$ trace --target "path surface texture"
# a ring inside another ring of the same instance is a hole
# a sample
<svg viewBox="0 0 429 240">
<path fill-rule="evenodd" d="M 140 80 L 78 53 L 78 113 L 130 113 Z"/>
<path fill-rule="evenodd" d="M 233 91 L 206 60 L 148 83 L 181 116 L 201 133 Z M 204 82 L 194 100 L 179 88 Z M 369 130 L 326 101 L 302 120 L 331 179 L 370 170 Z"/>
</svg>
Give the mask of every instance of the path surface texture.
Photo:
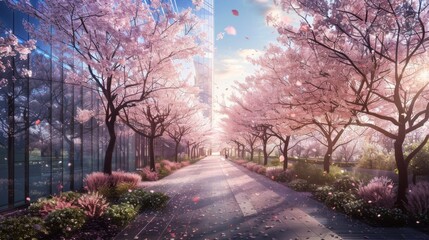
<svg viewBox="0 0 429 240">
<path fill-rule="evenodd" d="M 307 239 L 402 239 L 429 239 L 429 236 L 410 228 L 375 228 L 328 209 L 322 204 L 310 198 L 310 194 L 296 192 L 283 185 L 270 180 L 264 176 L 251 172 L 218 156 L 212 156 L 204 159 L 193 165 L 180 169 L 173 174 L 157 182 L 145 182 L 143 187 L 149 190 L 161 191 L 169 195 L 171 199 L 164 210 L 157 212 L 148 212 L 142 214 L 119 234 L 116 239 L 243 239 L 277 239 L 281 240 L 296 239 L 302 240 Z"/>
</svg>

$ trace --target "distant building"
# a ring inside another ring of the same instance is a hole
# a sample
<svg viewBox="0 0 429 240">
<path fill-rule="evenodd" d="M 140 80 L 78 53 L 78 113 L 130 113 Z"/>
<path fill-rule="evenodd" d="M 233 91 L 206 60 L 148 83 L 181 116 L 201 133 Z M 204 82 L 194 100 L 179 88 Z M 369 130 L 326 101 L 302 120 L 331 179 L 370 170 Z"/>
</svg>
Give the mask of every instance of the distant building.
<svg viewBox="0 0 429 240">
<path fill-rule="evenodd" d="M 214 59 L 213 61 L 214 49 L 214 0 L 204 0 L 202 6 L 195 11 L 195 14 L 202 20 L 201 31 L 207 34 L 206 42 L 201 44 L 206 48 L 206 56 L 196 56 L 192 67 L 195 68 L 188 71 L 194 73 L 194 83 L 201 89 L 200 100 L 204 103 L 208 105 L 209 109 L 205 112 L 205 116 L 211 119 L 212 103 L 212 93 L 213 71 Z M 163 0 L 163 2 L 171 3 L 171 4 L 176 12 L 181 11 L 187 8 L 195 8 L 191 0 Z M 146 2 L 150 2 L 149 0 L 145 0 Z"/>
</svg>

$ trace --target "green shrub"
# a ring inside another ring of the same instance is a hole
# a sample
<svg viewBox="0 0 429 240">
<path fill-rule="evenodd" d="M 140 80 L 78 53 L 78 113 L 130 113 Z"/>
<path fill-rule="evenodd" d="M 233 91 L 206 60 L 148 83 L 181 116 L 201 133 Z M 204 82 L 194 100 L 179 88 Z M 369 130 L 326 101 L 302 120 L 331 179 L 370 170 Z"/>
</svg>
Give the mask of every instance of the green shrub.
<svg viewBox="0 0 429 240">
<path fill-rule="evenodd" d="M 322 202 L 324 202 L 328 196 L 332 194 L 333 191 L 334 193 L 334 188 L 330 186 L 325 185 L 317 188 L 316 189 L 313 194 L 314 197 L 318 200 Z"/>
<path fill-rule="evenodd" d="M 364 200 L 360 199 L 355 199 L 348 202 L 347 202 L 342 205 L 344 211 L 347 215 L 358 218 L 362 218 L 364 217 L 365 209 L 368 207 Z"/>
<path fill-rule="evenodd" d="M 138 187 L 131 183 L 123 182 L 116 185 L 115 190 L 115 197 L 118 198 L 122 195 L 128 192 L 136 189 Z"/>
<path fill-rule="evenodd" d="M 402 211 L 400 209 L 394 208 L 388 209 L 390 208 L 376 207 L 368 207 L 363 209 L 364 211 L 363 215 L 365 220 L 369 222 L 370 224 L 378 226 L 389 227 L 401 227 L 405 225 L 406 223 L 406 217 Z"/>
<path fill-rule="evenodd" d="M 67 237 L 72 235 L 76 231 L 80 230 L 86 221 L 86 217 L 84 212 L 82 209 L 74 208 L 66 208 L 51 212 L 47 217 L 45 221 L 46 222 L 46 226 L 49 231 L 52 235 L 56 235 L 63 236 Z"/>
<path fill-rule="evenodd" d="M 136 189 L 136 186 L 132 183 L 122 182 L 113 187 L 109 186 L 105 186 L 99 187 L 99 188 L 98 192 L 105 197 L 111 201 L 116 201 L 122 195 L 132 190 Z"/>
<path fill-rule="evenodd" d="M 288 186 L 294 190 L 297 191 L 313 191 L 315 190 L 317 186 L 314 184 L 309 183 L 307 180 L 301 179 L 295 179 L 288 183 Z"/>
<path fill-rule="evenodd" d="M 424 175 L 429 175 L 429 143 L 427 143 L 414 157 L 411 161 L 410 164 L 410 169 L 412 173 L 414 176 L 413 177 Z M 411 146 L 413 149 L 417 146 Z"/>
<path fill-rule="evenodd" d="M 158 175 L 159 179 L 163 178 L 169 175 L 170 175 L 171 171 L 170 171 L 167 169 L 163 167 L 161 167 L 158 172 Z"/>
<path fill-rule="evenodd" d="M 133 205 L 126 203 L 121 203 L 117 205 L 112 205 L 108 207 L 104 215 L 103 215 L 106 220 L 112 224 L 119 226 L 124 226 L 126 225 L 135 218 L 137 214 L 137 210 L 133 207 Z"/>
<path fill-rule="evenodd" d="M 6 219 L 0 223 L 0 240 L 21 240 L 42 238 L 47 232 L 42 219 L 38 217 L 18 216 L 20 217 L 11 217 Z"/>
<path fill-rule="evenodd" d="M 77 192 L 72 191 L 68 191 L 66 192 L 62 192 L 60 195 L 60 197 L 65 199 L 66 201 L 70 202 L 75 203 L 76 201 L 82 194 Z"/>
<path fill-rule="evenodd" d="M 31 203 L 27 210 L 30 214 L 32 216 L 41 216 L 40 212 L 42 208 L 46 203 L 49 200 L 46 198 L 40 198 L 35 202 Z"/>
<path fill-rule="evenodd" d="M 340 168 L 333 166 L 330 167 L 330 173 L 325 173 L 321 167 L 321 166 L 314 164 L 306 163 L 303 161 L 299 161 L 293 165 L 293 169 L 297 176 L 299 178 L 307 180 L 310 183 L 321 185 L 332 183 L 334 182 L 336 177 L 340 174 Z"/>
<path fill-rule="evenodd" d="M 359 186 L 359 181 L 358 181 L 352 177 L 348 176 L 343 176 L 333 182 L 333 187 L 335 191 L 346 192 L 356 193 Z"/>
<path fill-rule="evenodd" d="M 132 205 L 138 210 L 143 211 L 149 209 L 160 209 L 165 207 L 169 199 L 170 198 L 166 195 L 160 192 L 147 192 L 141 189 L 139 189 L 123 194 L 119 200 L 120 203 L 127 203 Z"/>
<path fill-rule="evenodd" d="M 329 207 L 330 207 L 339 211 L 345 211 L 344 206 L 346 204 L 352 201 L 356 200 L 356 198 L 353 194 L 345 192 L 332 192 L 330 195 L 329 193 L 325 200 L 325 204 Z"/>
<path fill-rule="evenodd" d="M 357 166 L 363 168 L 373 169 L 388 170 L 393 170 L 396 168 L 396 164 L 394 158 L 394 156 L 390 154 L 386 154 L 376 148 L 376 147 L 372 145 L 368 145 L 364 147 L 364 149 L 362 157 L 358 160 L 358 162 Z"/>
<path fill-rule="evenodd" d="M 121 196 L 118 201 L 120 203 L 126 203 L 130 204 L 138 211 L 139 211 L 143 210 L 142 205 L 144 197 L 147 195 L 147 192 L 141 189 L 137 189 L 126 193 Z"/>
<path fill-rule="evenodd" d="M 164 193 L 158 192 L 151 192 L 153 191 L 149 192 L 142 198 L 142 209 L 159 209 L 163 208 L 167 205 L 168 201 L 170 198 L 166 195 Z"/>
<path fill-rule="evenodd" d="M 270 161 L 270 165 L 275 166 L 279 166 L 280 164 L 280 160 L 278 159 L 274 159 Z"/>
<path fill-rule="evenodd" d="M 106 186 L 102 186 L 98 187 L 98 193 L 102 195 L 108 199 L 114 201 L 114 200 L 117 196 L 116 191 L 115 193 L 115 188 L 111 187 L 104 185 Z"/>
</svg>

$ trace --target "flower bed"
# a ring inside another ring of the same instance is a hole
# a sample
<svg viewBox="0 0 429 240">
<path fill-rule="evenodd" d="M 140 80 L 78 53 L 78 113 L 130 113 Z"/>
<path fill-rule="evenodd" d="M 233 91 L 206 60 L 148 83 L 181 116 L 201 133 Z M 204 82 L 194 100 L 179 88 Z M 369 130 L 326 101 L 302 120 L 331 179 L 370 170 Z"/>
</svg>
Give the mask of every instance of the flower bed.
<svg viewBox="0 0 429 240">
<path fill-rule="evenodd" d="M 294 165 L 292 169 L 288 169 L 285 171 L 281 168 L 270 167 L 266 168 L 255 163 L 244 160 L 233 160 L 233 162 L 250 170 L 266 176 L 271 180 L 286 183 L 288 186 L 296 191 L 303 191 L 312 192 L 313 197 L 317 200 L 324 203 L 333 210 L 342 212 L 350 216 L 361 220 L 375 226 L 384 226 L 393 227 L 409 225 L 420 228 L 428 233 L 429 225 L 429 182 L 419 182 L 415 185 L 410 185 L 407 195 L 407 202 L 405 205 L 406 212 L 395 207 L 394 203 L 396 199 L 396 187 L 393 181 L 386 177 L 376 177 L 367 182 L 359 180 L 345 174 L 341 174 L 338 168 L 334 168 L 329 174 L 325 173 L 320 169 L 302 162 Z M 258 171 L 262 168 L 266 169 L 263 173 Z"/>
<path fill-rule="evenodd" d="M 98 172 L 87 175 L 85 179 L 87 193 L 69 192 L 65 192 L 58 195 L 40 199 L 30 205 L 27 209 L 17 212 L 10 216 L 0 218 L 0 240 L 17 239 L 111 239 L 125 226 L 136 217 L 138 213 L 150 209 L 155 210 L 160 209 L 166 206 L 169 199 L 167 195 L 157 192 L 147 191 L 137 188 L 140 181 L 140 175 L 122 172 L 115 172 L 109 176 Z"/>
</svg>

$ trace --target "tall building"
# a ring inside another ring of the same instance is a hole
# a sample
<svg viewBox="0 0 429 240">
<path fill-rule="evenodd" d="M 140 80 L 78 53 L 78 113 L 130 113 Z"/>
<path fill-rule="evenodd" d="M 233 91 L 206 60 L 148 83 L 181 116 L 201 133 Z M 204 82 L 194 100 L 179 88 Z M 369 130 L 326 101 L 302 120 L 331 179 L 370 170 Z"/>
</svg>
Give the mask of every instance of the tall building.
<svg viewBox="0 0 429 240">
<path fill-rule="evenodd" d="M 65 82 L 67 65 L 58 60 L 59 50 L 38 41 L 36 50 L 32 51 L 27 60 L 16 58 L 9 59 L 15 67 L 26 66 L 34 73 L 31 78 L 21 76 L 15 71 L 0 72 L 0 79 L 17 79 L 0 88 L 0 212 L 27 204 L 30 200 L 64 191 L 82 188 L 85 175 L 91 172 L 102 170 L 108 135 L 105 127 L 92 120 L 82 124 L 75 119 L 78 109 L 96 109 L 100 107 L 96 93 L 90 89 Z M 126 126 L 118 126 L 116 148 L 114 153 L 112 169 L 134 170 L 138 167 L 143 167 L 147 162 L 147 140 L 132 133 Z M 4 2 L 0 0 L 0 37 L 4 37 L 6 31 L 10 31 L 22 41 L 29 40 L 29 35 L 23 27 L 23 20 L 36 21 L 25 14 L 9 8 Z M 203 90 L 200 96 L 203 101 L 211 106 L 211 83 L 213 63 L 212 54 L 194 59 L 195 83 Z M 205 1 L 204 6 L 196 13 L 208 22 L 202 29 L 207 32 L 209 39 L 213 37 L 213 1 Z M 168 0 L 177 11 L 192 4 L 191 0 L 182 0 L 176 1 Z M 166 142 L 158 142 L 158 156 L 165 156 L 170 144 Z"/>
<path fill-rule="evenodd" d="M 205 116 L 211 119 L 212 113 L 212 92 L 213 70 L 214 61 L 213 57 L 214 53 L 214 0 L 203 0 L 203 4 L 196 8 L 193 4 L 192 0 L 164 0 L 165 2 L 169 2 L 173 6 L 175 11 L 181 11 L 187 8 L 193 8 L 195 9 L 195 13 L 201 21 L 200 29 L 198 29 L 207 35 L 206 42 L 202 43 L 205 48 L 205 56 L 198 56 L 194 58 L 193 66 L 194 80 L 195 85 L 199 87 L 201 91 L 200 94 L 200 99 L 203 103 L 207 104 L 209 108 L 205 113 Z"/>
</svg>

